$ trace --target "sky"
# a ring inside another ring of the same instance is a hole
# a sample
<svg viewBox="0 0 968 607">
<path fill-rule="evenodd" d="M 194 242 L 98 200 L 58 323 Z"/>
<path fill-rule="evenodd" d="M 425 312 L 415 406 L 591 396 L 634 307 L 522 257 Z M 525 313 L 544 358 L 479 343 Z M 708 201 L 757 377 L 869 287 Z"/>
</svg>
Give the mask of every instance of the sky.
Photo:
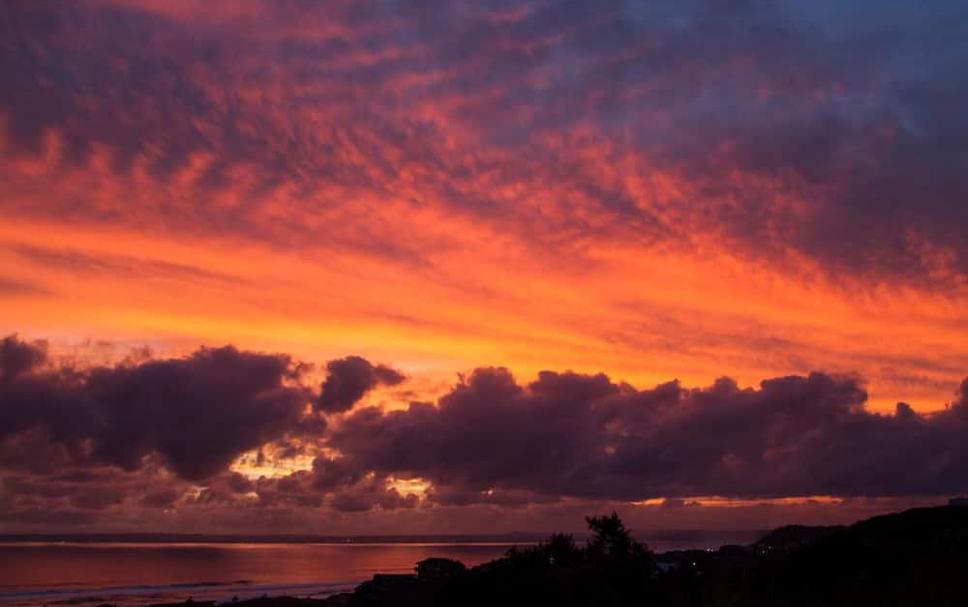
<svg viewBox="0 0 968 607">
<path fill-rule="evenodd" d="M 0 531 L 138 531 L 373 533 L 459 533 L 580 528 L 583 515 L 615 509 L 638 528 L 764 528 L 787 522 L 839 522 L 911 505 L 938 503 L 968 490 L 968 17 L 962 2 L 710 1 L 363 1 L 44 0 L 4 3 L 0 15 Z"/>
</svg>

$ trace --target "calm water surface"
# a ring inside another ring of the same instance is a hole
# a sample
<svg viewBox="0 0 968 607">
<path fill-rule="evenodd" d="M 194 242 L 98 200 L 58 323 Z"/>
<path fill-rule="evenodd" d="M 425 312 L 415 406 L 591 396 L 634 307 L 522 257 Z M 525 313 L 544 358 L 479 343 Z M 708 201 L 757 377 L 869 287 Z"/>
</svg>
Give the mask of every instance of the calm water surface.
<svg viewBox="0 0 968 607">
<path fill-rule="evenodd" d="M 108 600 L 121 604 L 192 598 L 228 600 L 232 597 L 258 596 L 264 594 L 325 595 L 347 589 L 378 572 L 393 573 L 412 572 L 415 562 L 431 556 L 453 558 L 472 566 L 501 556 L 511 545 L 506 544 L 214 544 L 16 543 L 0 545 L 0 603 L 25 605 L 48 604 L 93 604 Z"/>
<path fill-rule="evenodd" d="M 415 563 L 431 556 L 455 559 L 471 566 L 501 557 L 512 544 L 506 543 L 112 543 L 0 542 L 0 606 L 23 607 L 38 605 L 83 607 L 108 602 L 120 605 L 140 605 L 152 602 L 213 599 L 220 601 L 264 595 L 323 596 L 349 590 L 375 573 L 412 573 Z M 749 543 L 757 534 L 744 532 L 735 534 L 703 533 L 656 539 L 648 543 L 656 552 L 687 547 L 706 548 L 728 543 Z"/>
</svg>

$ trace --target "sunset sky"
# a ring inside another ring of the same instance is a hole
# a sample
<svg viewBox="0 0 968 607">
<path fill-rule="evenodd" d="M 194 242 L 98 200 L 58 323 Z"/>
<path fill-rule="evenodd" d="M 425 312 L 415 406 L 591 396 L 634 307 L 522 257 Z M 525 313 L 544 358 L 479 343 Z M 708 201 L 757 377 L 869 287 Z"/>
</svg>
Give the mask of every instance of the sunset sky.
<svg viewBox="0 0 968 607">
<path fill-rule="evenodd" d="M 776 523 L 842 521 L 908 504 L 941 502 L 968 489 L 968 4 L 956 1 L 721 0 L 691 2 L 345 1 L 15 0 L 0 7 L 0 333 L 0 438 L 0 531 L 128 530 L 358 533 L 489 532 L 574 525 L 584 514 L 616 508 L 636 527 L 768 527 Z"/>
</svg>

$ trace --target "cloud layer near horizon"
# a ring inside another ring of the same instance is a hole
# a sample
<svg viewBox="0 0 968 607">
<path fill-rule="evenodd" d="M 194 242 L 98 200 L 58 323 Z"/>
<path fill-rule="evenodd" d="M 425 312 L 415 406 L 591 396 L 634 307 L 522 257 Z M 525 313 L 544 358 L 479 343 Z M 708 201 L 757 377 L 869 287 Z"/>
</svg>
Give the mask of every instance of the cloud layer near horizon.
<svg viewBox="0 0 968 607">
<path fill-rule="evenodd" d="M 749 500 L 830 494 L 851 500 L 937 496 L 965 490 L 965 376 L 968 365 L 968 6 L 963 2 L 694 0 L 658 2 L 542 0 L 311 2 L 172 0 L 42 0 L 3 3 L 0 14 L 0 336 L 18 331 L 26 338 L 4 340 L 0 390 L 0 510 L 11 524 L 153 520 L 160 528 L 187 525 L 187 517 L 281 528 L 320 516 L 415 522 L 424 511 L 481 526 L 488 510 L 526 512 L 717 495 Z M 145 344 L 158 354 L 127 353 Z"/>
<path fill-rule="evenodd" d="M 506 369 L 480 368 L 465 376 L 435 403 L 414 402 L 402 410 L 368 405 L 364 390 L 323 417 L 315 406 L 334 381 L 350 386 L 364 368 L 378 370 L 397 385 L 405 380 L 399 373 L 356 356 L 329 363 L 322 388 L 307 385 L 307 366 L 285 355 L 241 351 L 230 346 L 200 350 L 181 359 L 134 357 L 115 365 L 83 368 L 49 357 L 42 342 L 27 343 L 11 335 L 0 343 L 0 518 L 10 524 L 93 522 L 165 512 L 215 512 L 224 519 L 262 513 L 270 531 L 273 519 L 358 512 L 376 516 L 399 509 L 433 509 L 483 506 L 505 510 L 559 504 L 625 503 L 710 496 L 744 499 L 825 496 L 849 498 L 946 496 L 968 490 L 968 378 L 944 411 L 922 415 L 900 402 L 893 415 L 874 414 L 865 408 L 866 394 L 858 378 L 819 373 L 766 379 L 756 388 L 741 388 L 725 377 L 704 388 L 687 388 L 674 381 L 644 390 L 597 375 L 543 371 L 535 381 L 521 385 Z M 309 465 L 269 477 L 238 464 L 253 453 L 285 462 L 303 458 Z"/>
</svg>

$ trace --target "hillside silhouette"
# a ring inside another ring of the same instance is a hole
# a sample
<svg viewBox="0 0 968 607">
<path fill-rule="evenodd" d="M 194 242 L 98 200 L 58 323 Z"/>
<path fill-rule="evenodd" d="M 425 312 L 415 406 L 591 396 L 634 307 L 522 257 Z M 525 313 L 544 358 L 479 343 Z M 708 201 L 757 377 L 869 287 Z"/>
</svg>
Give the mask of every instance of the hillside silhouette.
<svg viewBox="0 0 968 607">
<path fill-rule="evenodd" d="M 827 527 L 788 526 L 771 531 L 750 546 L 724 546 L 717 550 L 687 550 L 655 554 L 634 539 L 617 514 L 586 518 L 592 538 L 580 546 L 571 535 L 558 534 L 532 547 L 511 549 L 504 557 L 469 569 L 457 561 L 437 558 L 420 561 L 414 574 L 379 574 L 350 592 L 322 600 L 267 598 L 238 602 L 246 607 L 400 607 L 533 605 L 538 606 L 624 606 L 705 607 L 774 606 L 778 607 L 883 606 L 951 606 L 968 604 L 968 506 L 953 506 L 915 509 L 865 520 L 849 526 Z"/>
</svg>

